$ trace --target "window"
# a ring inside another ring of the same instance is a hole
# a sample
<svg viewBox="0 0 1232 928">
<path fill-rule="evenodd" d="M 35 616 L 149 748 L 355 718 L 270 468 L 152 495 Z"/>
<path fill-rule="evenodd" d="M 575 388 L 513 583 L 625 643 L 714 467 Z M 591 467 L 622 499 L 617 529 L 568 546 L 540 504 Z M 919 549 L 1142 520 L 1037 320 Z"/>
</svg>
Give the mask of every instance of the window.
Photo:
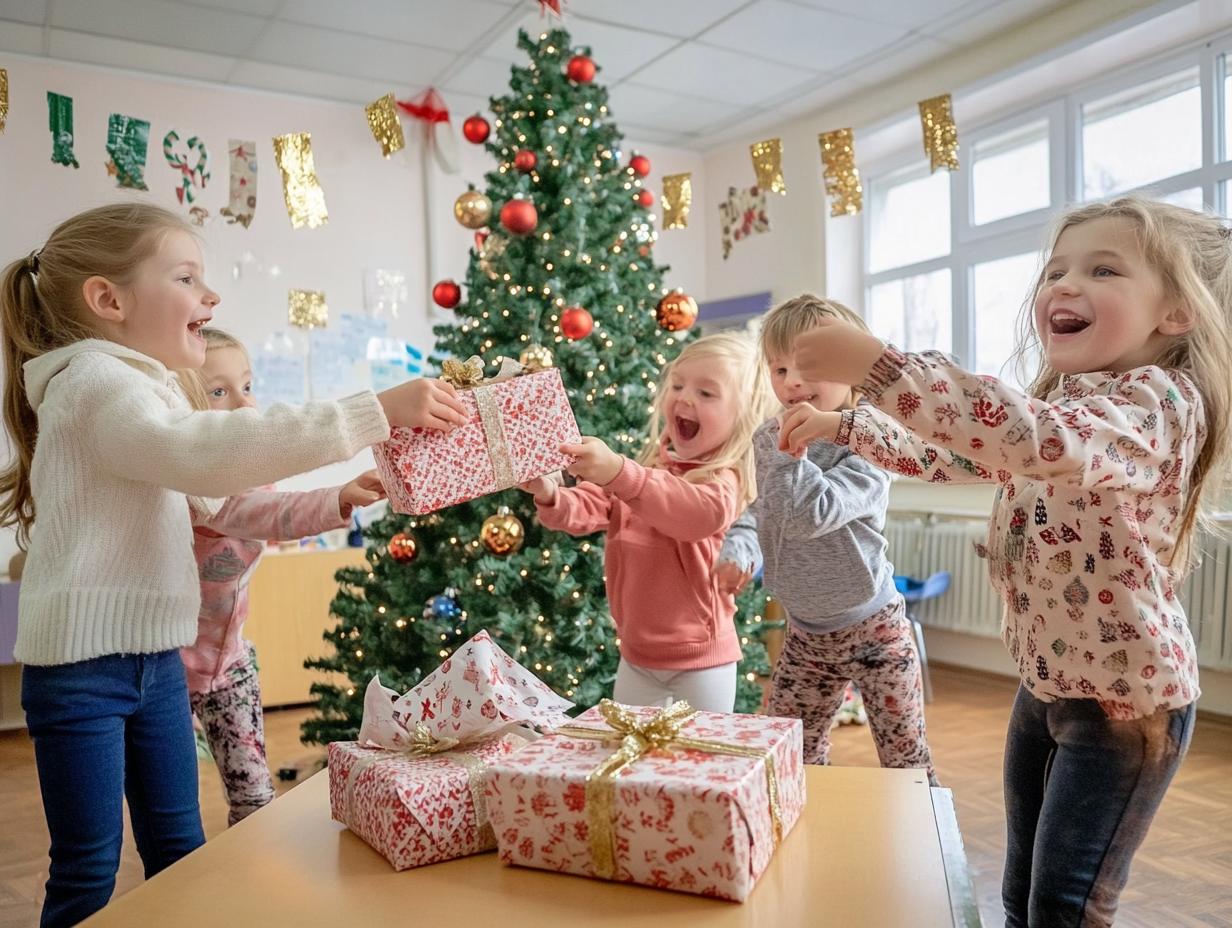
<svg viewBox="0 0 1232 928">
<path fill-rule="evenodd" d="M 875 285 L 871 288 L 867 321 L 873 334 L 907 351 L 937 349 L 948 353 L 952 351 L 952 307 L 950 271 L 943 270 L 930 273 L 906 277 Z"/>
<path fill-rule="evenodd" d="M 969 369 L 1015 382 L 1033 371 L 1035 358 L 1013 364 L 1023 307 L 1033 289 L 1052 220 L 1069 204 L 1136 191 L 1188 208 L 1224 212 L 1232 195 L 1232 32 L 1109 75 L 1052 100 L 1034 100 L 1023 112 L 1004 114 L 987 126 L 960 123 L 961 171 L 928 173 L 916 141 L 910 150 L 867 169 L 863 283 L 865 317 L 875 334 L 909 350 L 934 348 L 953 353 Z M 1204 147 L 1204 132 L 1218 142 Z"/>
<path fill-rule="evenodd" d="M 1021 128 L 986 138 L 978 138 L 972 145 L 972 223 L 979 225 L 1051 206 L 1051 191 L 1049 137 L 1049 121 L 1041 118 Z"/>
<path fill-rule="evenodd" d="M 1198 67 L 1194 66 L 1082 105 L 1083 194 L 1086 199 L 1099 198 L 1137 188 L 1164 178 L 1198 169 L 1202 166 L 1201 125 L 1201 92 Z"/>
<path fill-rule="evenodd" d="M 972 276 L 974 314 L 975 372 L 1016 380 L 1006 363 L 1012 356 L 1018 341 L 1022 311 L 1032 296 L 1042 262 L 1040 254 L 1029 252 L 974 265 Z"/>
<path fill-rule="evenodd" d="M 874 272 L 942 256 L 950 252 L 950 178 L 947 171 L 929 174 L 927 165 L 913 166 L 909 169 L 891 176 L 871 185 L 872 219 L 870 234 L 870 270 Z"/>
</svg>

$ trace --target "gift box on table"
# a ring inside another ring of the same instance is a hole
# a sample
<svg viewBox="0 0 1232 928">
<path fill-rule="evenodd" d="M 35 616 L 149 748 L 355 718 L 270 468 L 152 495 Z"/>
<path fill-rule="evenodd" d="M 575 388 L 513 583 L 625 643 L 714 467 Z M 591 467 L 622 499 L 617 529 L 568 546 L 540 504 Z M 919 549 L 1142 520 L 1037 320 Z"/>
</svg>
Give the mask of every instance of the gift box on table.
<svg viewBox="0 0 1232 928">
<path fill-rule="evenodd" d="M 605 701 L 568 725 L 515 753 L 492 760 L 487 771 L 486 801 L 502 862 L 743 901 L 768 864 L 779 842 L 798 820 L 805 800 L 801 721 L 760 716 L 698 712 L 679 702 L 669 709 L 629 708 Z"/>
<path fill-rule="evenodd" d="M 398 513 L 420 515 L 496 492 L 563 469 L 571 460 L 559 451 L 560 444 L 581 439 L 559 370 L 553 368 L 524 374 L 517 363 L 504 358 L 500 374 L 489 380 L 482 380 L 483 362 L 475 357 L 465 362 L 445 361 L 443 377 L 458 387 L 459 398 L 468 411 L 468 422 L 446 434 L 434 429 L 393 428 L 390 439 L 374 449 L 377 466 L 392 508 Z"/>
<path fill-rule="evenodd" d="M 331 815 L 388 859 L 397 871 L 494 849 L 495 842 L 484 804 L 483 784 L 486 768 L 537 737 L 537 731 L 568 723 L 565 712 L 572 707 L 498 647 L 485 632 L 478 633 L 418 685 L 401 697 L 374 678 L 366 689 L 363 719 L 358 741 L 330 743 L 328 750 Z"/>
</svg>

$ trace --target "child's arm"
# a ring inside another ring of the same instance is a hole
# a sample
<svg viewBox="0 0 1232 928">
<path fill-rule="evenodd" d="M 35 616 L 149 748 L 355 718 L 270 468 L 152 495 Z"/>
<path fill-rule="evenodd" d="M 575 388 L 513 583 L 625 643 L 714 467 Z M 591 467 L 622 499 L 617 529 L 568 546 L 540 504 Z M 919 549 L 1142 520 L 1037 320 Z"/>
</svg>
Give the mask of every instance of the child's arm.
<svg viewBox="0 0 1232 928">
<path fill-rule="evenodd" d="M 348 526 L 353 507 L 377 501 L 384 493 L 372 487 L 381 488 L 375 471 L 370 471 L 343 486 L 303 492 L 281 492 L 270 490 L 252 490 L 229 498 L 215 516 L 195 523 L 225 535 L 254 540 L 293 540 Z"/>
<path fill-rule="evenodd" d="M 989 469 L 1051 482 L 1064 480 L 1082 486 L 1150 490 L 1171 470 L 1193 414 L 1194 396 L 1186 381 L 1174 379 L 1158 367 L 1141 368 L 1122 375 L 1107 394 L 1083 396 L 1059 406 L 1033 398 L 993 378 L 970 374 L 939 353 L 904 354 L 887 347 L 863 385 L 866 398 L 915 433 L 929 429 L 940 411 L 953 418 L 945 445 Z"/>
<path fill-rule="evenodd" d="M 116 474 L 194 496 L 225 497 L 331 463 L 348 460 L 365 447 L 387 439 L 390 430 L 385 408 L 396 422 L 447 427 L 455 409 L 442 407 L 432 385 L 415 392 L 408 383 L 378 396 L 368 391 L 334 402 L 314 402 L 301 407 L 276 405 L 260 412 L 254 409 L 195 412 L 183 407 L 168 407 L 151 388 L 148 377 L 104 355 L 70 368 L 75 376 L 65 385 L 84 439 L 95 448 L 105 466 Z"/>
<path fill-rule="evenodd" d="M 763 566 L 763 558 L 757 535 L 757 522 L 751 508 L 747 508 L 729 528 L 723 542 L 714 572 L 720 591 L 737 595 Z"/>
<path fill-rule="evenodd" d="M 693 483 L 664 470 L 647 468 L 610 450 L 600 439 L 585 436 L 579 444 L 561 445 L 561 451 L 576 458 L 568 469 L 573 474 L 602 486 L 606 492 L 619 498 L 658 531 L 678 541 L 687 542 L 701 541 L 725 530 L 734 522 L 739 510 L 736 480 L 734 475 L 725 474 L 705 483 Z"/>
<path fill-rule="evenodd" d="M 868 517 L 883 519 L 889 496 L 889 478 L 884 472 L 856 455 L 847 455 L 834 466 L 824 470 L 806 457 L 799 458 L 778 450 L 778 423 L 771 422 L 761 427 L 754 435 L 757 475 L 759 514 L 768 526 L 775 526 L 785 539 L 800 540 L 822 537 L 851 522 Z"/>
<path fill-rule="evenodd" d="M 605 492 L 593 483 L 582 482 L 571 488 L 560 487 L 552 478 L 541 478 L 521 487 L 525 490 L 534 494 L 538 518 L 545 528 L 579 536 L 605 530 L 609 527 L 611 515 L 611 499 Z"/>
</svg>

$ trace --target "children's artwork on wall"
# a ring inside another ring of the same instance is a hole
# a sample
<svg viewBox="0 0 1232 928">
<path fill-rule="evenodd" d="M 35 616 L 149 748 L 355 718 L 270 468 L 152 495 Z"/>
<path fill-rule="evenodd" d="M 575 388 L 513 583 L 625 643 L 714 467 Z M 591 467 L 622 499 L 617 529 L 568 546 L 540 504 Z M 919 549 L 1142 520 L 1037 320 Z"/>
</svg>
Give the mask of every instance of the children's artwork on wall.
<svg viewBox="0 0 1232 928">
<path fill-rule="evenodd" d="M 116 113 L 109 116 L 106 149 L 111 159 L 105 164 L 108 174 L 117 178 L 117 187 L 129 189 L 148 190 L 143 174 L 147 156 L 150 122 Z"/>
<path fill-rule="evenodd" d="M 203 140 L 195 136 L 188 138 L 181 147 L 178 131 L 172 130 L 164 136 L 163 149 L 165 160 L 179 175 L 179 183 L 176 189 L 177 200 L 182 204 L 191 206 L 190 212 L 196 225 L 202 225 L 209 213 L 202 206 L 192 206 L 211 178 L 208 167 L 209 154 Z"/>
<path fill-rule="evenodd" d="M 262 406 L 278 403 L 301 405 L 306 401 L 306 387 L 307 357 L 293 339 L 285 332 L 276 332 L 267 338 L 261 350 L 253 356 L 254 393 Z"/>
<path fill-rule="evenodd" d="M 47 96 L 49 115 L 49 128 L 51 133 L 53 149 L 50 160 L 54 163 L 79 169 L 79 165 L 74 153 L 73 98 L 48 91 Z"/>
<path fill-rule="evenodd" d="M 423 373 L 423 351 L 403 340 L 395 338 L 374 338 L 369 341 L 367 354 L 371 383 L 371 389 L 378 392 L 395 386 Z"/>
<path fill-rule="evenodd" d="M 754 186 L 746 189 L 729 188 L 728 199 L 719 206 L 721 222 L 720 228 L 723 254 L 723 258 L 727 259 L 735 243 L 752 235 L 769 231 L 770 227 L 766 209 L 765 191 L 761 187 Z"/>
<path fill-rule="evenodd" d="M 229 205 L 220 209 L 220 214 L 226 218 L 228 224 L 239 224 L 248 229 L 254 217 L 257 198 L 257 158 L 255 141 L 229 139 L 228 144 L 230 163 Z"/>
<path fill-rule="evenodd" d="M 388 320 L 364 315 L 343 313 L 327 328 L 312 330 L 309 335 L 309 376 L 311 396 L 315 400 L 333 400 L 371 388 L 372 379 L 369 370 L 369 346 L 372 341 L 384 339 L 387 333 Z"/>
<path fill-rule="evenodd" d="M 409 291 L 406 272 L 401 270 L 381 269 L 367 269 L 364 276 L 364 297 L 365 311 L 372 317 L 396 318 L 409 299 Z"/>
</svg>

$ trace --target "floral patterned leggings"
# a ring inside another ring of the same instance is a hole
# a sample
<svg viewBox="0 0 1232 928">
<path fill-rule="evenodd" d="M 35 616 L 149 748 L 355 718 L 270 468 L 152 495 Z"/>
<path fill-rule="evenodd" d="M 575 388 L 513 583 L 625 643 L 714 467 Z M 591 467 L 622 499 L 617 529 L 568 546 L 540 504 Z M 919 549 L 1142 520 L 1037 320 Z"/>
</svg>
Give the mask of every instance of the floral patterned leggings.
<svg viewBox="0 0 1232 928">
<path fill-rule="evenodd" d="M 255 651 L 251 643 L 247 643 L 247 654 L 227 670 L 230 681 L 227 686 L 210 692 L 190 693 L 191 708 L 203 727 L 216 762 L 230 809 L 228 823 L 233 825 L 273 800 L 275 793 L 267 762 L 263 724 L 263 715 Z"/>
<path fill-rule="evenodd" d="M 903 601 L 898 599 L 865 621 L 832 633 L 813 634 L 791 625 L 773 673 L 768 710 L 771 715 L 802 719 L 804 728 L 804 761 L 813 764 L 829 764 L 831 725 L 840 708 L 847 682 L 854 682 L 862 695 L 878 756 L 883 767 L 924 768 L 935 786 L 935 774 L 925 732 L 920 663 Z"/>
</svg>

